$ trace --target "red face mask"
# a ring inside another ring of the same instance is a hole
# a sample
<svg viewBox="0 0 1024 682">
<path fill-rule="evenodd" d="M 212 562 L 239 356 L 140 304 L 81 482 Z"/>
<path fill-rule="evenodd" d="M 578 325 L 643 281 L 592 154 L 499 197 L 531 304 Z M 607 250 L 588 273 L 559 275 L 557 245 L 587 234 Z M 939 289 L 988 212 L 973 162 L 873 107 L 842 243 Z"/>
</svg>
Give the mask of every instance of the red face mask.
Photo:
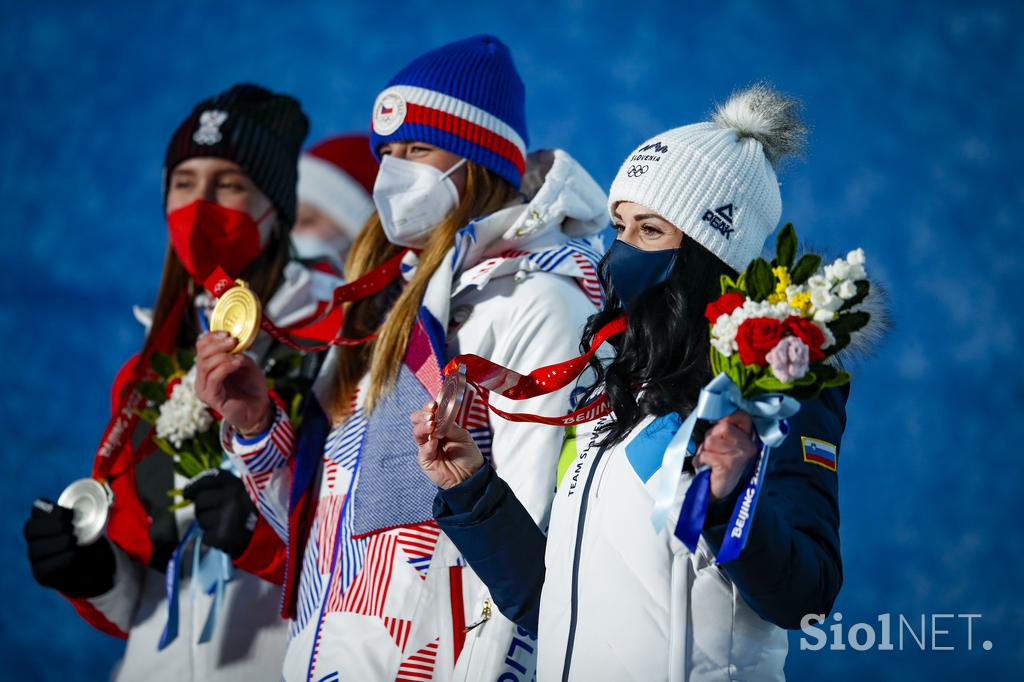
<svg viewBox="0 0 1024 682">
<path fill-rule="evenodd" d="M 231 277 L 238 277 L 247 266 L 261 254 L 259 223 L 273 210 L 272 206 L 256 221 L 246 212 L 224 207 L 216 203 L 200 199 L 168 214 L 167 218 L 171 244 L 180 261 L 196 282 L 203 283 L 216 267 L 220 265 Z"/>
</svg>

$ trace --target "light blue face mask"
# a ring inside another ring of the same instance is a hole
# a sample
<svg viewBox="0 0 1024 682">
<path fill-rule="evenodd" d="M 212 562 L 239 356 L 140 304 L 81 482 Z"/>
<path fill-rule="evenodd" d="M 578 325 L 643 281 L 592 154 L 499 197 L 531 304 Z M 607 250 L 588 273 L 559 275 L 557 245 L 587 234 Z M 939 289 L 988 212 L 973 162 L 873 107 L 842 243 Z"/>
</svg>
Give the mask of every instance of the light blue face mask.
<svg viewBox="0 0 1024 682">
<path fill-rule="evenodd" d="M 640 299 L 643 293 L 652 287 L 666 280 L 670 274 L 674 265 L 678 248 L 647 251 L 638 248 L 621 240 L 616 240 L 609 249 L 607 266 L 612 287 L 627 313 Z"/>
</svg>

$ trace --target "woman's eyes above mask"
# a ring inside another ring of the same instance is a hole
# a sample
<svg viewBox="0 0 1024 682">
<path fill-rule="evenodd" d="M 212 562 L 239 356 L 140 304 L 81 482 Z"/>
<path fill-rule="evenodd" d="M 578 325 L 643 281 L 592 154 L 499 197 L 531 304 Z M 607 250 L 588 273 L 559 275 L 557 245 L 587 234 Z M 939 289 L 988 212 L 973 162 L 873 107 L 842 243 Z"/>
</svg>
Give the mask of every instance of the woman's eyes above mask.
<svg viewBox="0 0 1024 682">
<path fill-rule="evenodd" d="M 643 234 L 648 237 L 654 238 L 662 236 L 665 234 L 663 230 L 653 225 L 644 223 L 640 227 L 640 229 Z"/>
<path fill-rule="evenodd" d="M 623 224 L 619 223 L 614 223 L 613 225 L 613 229 L 618 233 L 619 233 L 623 232 L 625 228 Z"/>
</svg>

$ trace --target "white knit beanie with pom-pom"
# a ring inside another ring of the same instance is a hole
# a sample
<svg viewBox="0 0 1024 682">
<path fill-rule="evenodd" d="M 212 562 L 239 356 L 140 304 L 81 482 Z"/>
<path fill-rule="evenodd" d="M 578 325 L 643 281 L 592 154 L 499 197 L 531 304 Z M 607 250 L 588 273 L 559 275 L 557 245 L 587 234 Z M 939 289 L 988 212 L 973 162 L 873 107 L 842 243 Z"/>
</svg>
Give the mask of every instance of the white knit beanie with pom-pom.
<svg viewBox="0 0 1024 682">
<path fill-rule="evenodd" d="M 743 271 L 751 260 L 759 256 L 766 241 L 777 225 L 781 214 L 781 198 L 774 168 L 787 156 L 801 152 L 807 130 L 798 118 L 800 103 L 764 85 L 757 85 L 735 93 L 713 114 L 712 121 L 675 128 L 647 140 L 629 155 L 616 175 L 609 193 L 609 213 L 621 202 L 635 202 L 659 214 L 737 271 Z"/>
</svg>

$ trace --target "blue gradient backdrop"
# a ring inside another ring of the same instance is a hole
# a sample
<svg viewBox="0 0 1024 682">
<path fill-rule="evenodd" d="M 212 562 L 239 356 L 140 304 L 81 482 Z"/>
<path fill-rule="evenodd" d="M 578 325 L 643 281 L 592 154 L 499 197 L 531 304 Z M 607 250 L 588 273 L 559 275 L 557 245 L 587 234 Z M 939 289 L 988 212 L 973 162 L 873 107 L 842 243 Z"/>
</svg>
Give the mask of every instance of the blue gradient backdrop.
<svg viewBox="0 0 1024 682">
<path fill-rule="evenodd" d="M 107 415 L 109 381 L 121 361 L 139 346 L 141 335 L 129 309 L 154 297 L 165 241 L 160 198 L 161 159 L 168 135 L 198 99 L 245 79 L 298 95 L 314 122 L 311 138 L 365 126 L 374 95 L 397 69 L 426 48 L 473 33 L 493 31 L 509 43 L 527 85 L 530 132 L 534 145 L 567 148 L 607 187 L 619 162 L 638 141 L 665 128 L 698 120 L 735 88 L 764 78 L 803 99 L 813 132 L 807 157 L 783 174 L 784 216 L 817 245 L 837 252 L 862 244 L 873 271 L 891 290 L 896 329 L 874 359 L 857 368 L 840 468 L 845 585 L 837 603 L 844 627 L 889 613 L 919 622 L 922 614 L 975 614 L 972 650 L 967 650 L 966 619 L 940 620 L 936 643 L 955 650 L 922 652 L 907 638 L 904 651 L 799 651 L 795 634 L 787 669 L 794 680 L 1009 679 L 1024 661 L 1021 597 L 1021 463 L 1017 422 L 1023 405 L 1020 312 L 1011 292 L 1022 280 L 1024 185 L 1020 174 L 1024 12 L 1019 2 L 895 3 L 890 1 L 779 3 L 557 3 L 527 0 L 459 5 L 436 2 L 14 2 L 0 1 L 0 213 L 3 217 L 0 257 L 0 376 L 3 380 L 0 516 L 5 591 L 0 640 L 7 678 L 103 680 L 123 645 L 90 629 L 60 597 L 32 582 L 20 529 L 35 495 L 55 496 L 69 479 L 85 474 Z"/>
</svg>

